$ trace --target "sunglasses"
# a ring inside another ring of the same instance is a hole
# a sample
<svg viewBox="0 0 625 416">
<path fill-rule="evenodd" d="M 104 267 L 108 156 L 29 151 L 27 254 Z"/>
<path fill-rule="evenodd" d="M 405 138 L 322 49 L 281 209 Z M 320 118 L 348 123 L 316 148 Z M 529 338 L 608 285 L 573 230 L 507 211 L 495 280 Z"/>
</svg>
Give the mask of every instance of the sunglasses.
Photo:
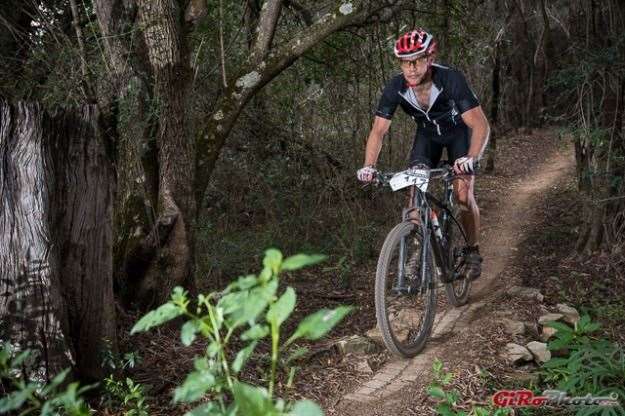
<svg viewBox="0 0 625 416">
<path fill-rule="evenodd" d="M 422 64 L 426 63 L 429 56 L 428 55 L 424 55 L 422 56 L 417 58 L 413 60 L 407 61 L 409 60 L 401 60 L 399 61 L 399 65 L 403 68 L 409 68 L 414 66 L 415 67 Z"/>
</svg>

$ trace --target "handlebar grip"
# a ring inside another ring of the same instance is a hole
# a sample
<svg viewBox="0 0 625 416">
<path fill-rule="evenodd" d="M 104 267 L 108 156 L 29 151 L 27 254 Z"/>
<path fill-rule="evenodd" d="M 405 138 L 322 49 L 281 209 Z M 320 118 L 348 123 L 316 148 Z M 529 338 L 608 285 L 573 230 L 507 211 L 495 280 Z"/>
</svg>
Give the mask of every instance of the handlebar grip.
<svg viewBox="0 0 625 416">
<path fill-rule="evenodd" d="M 474 164 L 473 169 L 474 173 L 478 173 L 476 172 L 481 169 L 481 164 L 479 160 L 476 160 Z"/>
</svg>

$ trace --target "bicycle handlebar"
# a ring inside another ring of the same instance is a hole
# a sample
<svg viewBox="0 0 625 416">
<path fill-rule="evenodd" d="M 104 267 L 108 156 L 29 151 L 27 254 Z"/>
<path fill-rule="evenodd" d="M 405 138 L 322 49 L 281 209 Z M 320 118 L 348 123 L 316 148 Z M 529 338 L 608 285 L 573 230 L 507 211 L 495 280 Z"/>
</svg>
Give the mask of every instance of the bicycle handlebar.
<svg viewBox="0 0 625 416">
<path fill-rule="evenodd" d="M 430 175 L 430 179 L 437 179 L 439 178 L 445 181 L 450 181 L 462 175 L 455 174 L 453 169 L 453 165 L 445 164 L 444 166 L 439 168 L 429 169 Z M 393 176 L 402 171 L 396 172 L 377 172 L 376 176 L 372 183 L 375 184 L 384 186 L 388 185 L 389 182 Z M 479 171 L 480 165 L 477 161 L 474 167 L 474 172 Z"/>
<path fill-rule="evenodd" d="M 450 181 L 456 176 L 453 172 L 453 167 L 449 167 L 432 169 L 429 170 L 430 174 L 430 179 L 435 179 L 440 178 L 446 181 Z M 385 186 L 388 185 L 389 181 L 398 173 L 403 172 L 401 171 L 397 172 L 378 172 L 375 177 L 373 181 L 374 184 Z"/>
</svg>

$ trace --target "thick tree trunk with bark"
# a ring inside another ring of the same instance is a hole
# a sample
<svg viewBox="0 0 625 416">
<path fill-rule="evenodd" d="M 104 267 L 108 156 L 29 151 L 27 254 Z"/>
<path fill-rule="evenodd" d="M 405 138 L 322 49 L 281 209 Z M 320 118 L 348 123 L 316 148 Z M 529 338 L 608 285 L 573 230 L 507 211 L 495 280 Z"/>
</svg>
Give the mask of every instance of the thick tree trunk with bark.
<svg viewBox="0 0 625 416">
<path fill-rule="evenodd" d="M 100 118 L 94 106 L 85 106 L 72 113 L 47 114 L 38 105 L 21 103 L 14 107 L 0 100 L 0 194 L 3 200 L 0 210 L 0 320 L 0 338 L 17 345 L 21 349 L 32 349 L 40 352 L 35 376 L 46 380 L 62 369 L 74 364 L 79 377 L 86 379 L 100 379 L 104 374 L 101 363 L 103 349 L 116 347 L 115 316 L 112 281 L 112 211 L 115 183 L 113 171 L 105 140 L 100 133 Z"/>
<path fill-rule="evenodd" d="M 127 305 L 133 304 L 145 308 L 164 302 L 169 296 L 173 287 L 179 284 L 193 290 L 193 225 L 196 215 L 196 209 L 193 191 L 195 158 L 193 142 L 190 138 L 186 108 L 191 78 L 191 72 L 187 46 L 184 37 L 188 29 L 187 25 L 202 17 L 205 11 L 205 4 L 198 1 L 189 2 L 186 12 L 181 7 L 182 2 L 171 0 L 105 1 L 95 1 L 98 19 L 102 32 L 108 37 L 105 41 L 112 71 L 115 96 L 101 104 L 119 108 L 115 122 L 119 144 L 118 169 L 121 191 L 116 206 L 116 221 L 119 238 L 116 242 L 115 253 L 117 284 Z M 141 28 L 132 40 L 127 34 L 132 27 Z M 130 54 L 134 59 L 125 59 Z"/>
<path fill-rule="evenodd" d="M 174 220 L 168 241 L 158 252 L 156 260 L 152 262 L 144 278 L 138 286 L 137 294 L 141 304 L 147 306 L 164 302 L 169 296 L 174 286 L 181 285 L 193 290 L 195 286 L 193 276 L 193 257 L 194 248 L 193 225 L 197 214 L 193 190 L 195 161 L 193 143 L 188 133 L 188 125 L 185 117 L 186 101 L 190 85 L 191 75 L 188 53 L 183 38 L 184 28 L 180 25 L 182 12 L 174 0 L 140 0 L 139 5 L 139 17 L 144 29 L 144 37 L 147 47 L 151 70 L 154 80 L 154 98 L 160 105 L 158 110 L 160 114 L 157 133 L 159 174 L 158 221 L 168 217 Z"/>
</svg>

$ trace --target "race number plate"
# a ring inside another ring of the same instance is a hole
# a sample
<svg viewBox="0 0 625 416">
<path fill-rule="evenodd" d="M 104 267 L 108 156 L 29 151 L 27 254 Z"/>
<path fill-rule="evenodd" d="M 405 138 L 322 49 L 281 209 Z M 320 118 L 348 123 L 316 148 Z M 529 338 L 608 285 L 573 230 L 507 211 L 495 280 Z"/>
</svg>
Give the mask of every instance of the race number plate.
<svg viewBox="0 0 625 416">
<path fill-rule="evenodd" d="M 412 185 L 416 185 L 422 192 L 426 192 L 428 187 L 430 174 L 429 170 L 417 169 L 410 169 L 398 173 L 393 176 L 389 182 L 392 190 L 396 191 Z"/>
</svg>

